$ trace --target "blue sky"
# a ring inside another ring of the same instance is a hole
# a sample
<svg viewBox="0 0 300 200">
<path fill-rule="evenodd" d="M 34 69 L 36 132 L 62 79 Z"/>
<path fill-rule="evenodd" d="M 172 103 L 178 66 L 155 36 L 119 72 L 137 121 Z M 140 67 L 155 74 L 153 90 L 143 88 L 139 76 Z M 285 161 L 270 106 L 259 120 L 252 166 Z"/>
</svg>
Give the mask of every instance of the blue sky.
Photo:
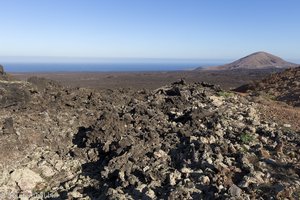
<svg viewBox="0 0 300 200">
<path fill-rule="evenodd" d="M 64 57 L 135 58 L 217 59 L 225 59 L 238 58 L 256 51 L 266 51 L 290 60 L 300 60 L 300 0 L 295 0 L 0 0 L 1 11 L 0 16 L 0 57 L 21 56 L 27 57 L 38 56 Z"/>
</svg>

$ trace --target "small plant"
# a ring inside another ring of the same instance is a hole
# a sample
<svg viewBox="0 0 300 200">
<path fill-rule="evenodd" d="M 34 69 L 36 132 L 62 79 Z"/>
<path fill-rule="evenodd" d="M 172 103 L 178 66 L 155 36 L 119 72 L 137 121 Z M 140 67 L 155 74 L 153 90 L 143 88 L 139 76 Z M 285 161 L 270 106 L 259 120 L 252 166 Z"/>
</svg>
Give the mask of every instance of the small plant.
<svg viewBox="0 0 300 200">
<path fill-rule="evenodd" d="M 247 133 L 243 133 L 243 135 L 242 133 L 240 137 L 241 141 L 245 144 L 248 144 L 255 139 L 253 137 L 251 134 Z"/>
<path fill-rule="evenodd" d="M 263 95 L 266 99 L 275 100 L 276 100 L 276 96 L 268 93 L 267 93 Z"/>
<path fill-rule="evenodd" d="M 226 98 L 232 97 L 233 95 L 233 93 L 224 91 L 221 91 L 217 93 L 219 97 L 220 96 Z"/>
</svg>

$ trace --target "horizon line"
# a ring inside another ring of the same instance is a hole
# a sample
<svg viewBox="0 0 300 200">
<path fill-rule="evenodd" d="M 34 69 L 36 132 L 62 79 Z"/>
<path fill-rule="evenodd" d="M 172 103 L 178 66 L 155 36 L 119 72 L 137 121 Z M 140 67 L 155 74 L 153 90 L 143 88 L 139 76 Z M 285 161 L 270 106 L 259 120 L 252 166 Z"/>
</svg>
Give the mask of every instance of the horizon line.
<svg viewBox="0 0 300 200">
<path fill-rule="evenodd" d="M 181 62 L 185 61 L 190 62 L 195 61 L 200 62 L 198 61 L 205 62 L 229 62 L 237 60 L 241 58 L 199 58 L 185 58 L 159 57 L 105 57 L 91 57 L 85 56 L 87 57 L 81 56 L 0 56 L 0 65 L 2 63 L 1 62 L 8 63 L 17 63 L 21 62 L 30 63 L 38 63 L 61 62 L 94 62 L 92 63 L 99 62 L 122 62 L 127 61 L 125 62 L 131 61 L 135 62 L 148 61 L 152 62 L 155 61 L 160 61 L 164 62 L 177 61 Z M 282 58 L 285 60 L 292 62 L 300 62 L 300 58 Z M 18 60 L 13 60 L 13 59 L 17 59 Z"/>
</svg>

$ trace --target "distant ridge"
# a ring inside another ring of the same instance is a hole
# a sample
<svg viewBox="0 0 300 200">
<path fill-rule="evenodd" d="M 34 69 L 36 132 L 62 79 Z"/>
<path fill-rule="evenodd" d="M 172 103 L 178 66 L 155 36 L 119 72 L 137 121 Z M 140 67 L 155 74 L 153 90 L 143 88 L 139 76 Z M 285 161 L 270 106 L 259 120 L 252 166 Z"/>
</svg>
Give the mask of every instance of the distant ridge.
<svg viewBox="0 0 300 200">
<path fill-rule="evenodd" d="M 293 68 L 298 66 L 297 64 L 291 63 L 286 61 L 281 58 L 266 52 L 256 52 L 254 53 L 249 55 L 233 62 L 228 64 L 223 65 L 214 67 L 209 67 L 204 69 L 204 70 L 227 70 L 244 69 L 257 69 L 278 68 Z M 195 70 L 203 70 L 203 69 L 204 68 L 198 68 Z"/>
</svg>

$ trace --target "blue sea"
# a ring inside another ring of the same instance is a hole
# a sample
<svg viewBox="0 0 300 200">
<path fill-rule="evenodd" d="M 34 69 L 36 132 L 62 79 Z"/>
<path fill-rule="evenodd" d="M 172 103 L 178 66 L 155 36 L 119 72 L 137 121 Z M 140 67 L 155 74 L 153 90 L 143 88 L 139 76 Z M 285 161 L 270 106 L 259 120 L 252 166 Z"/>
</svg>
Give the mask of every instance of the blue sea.
<svg viewBox="0 0 300 200">
<path fill-rule="evenodd" d="M 167 63 L 162 63 L 85 63 L 26 63 L 3 63 L 6 72 L 132 72 L 145 71 L 143 72 L 152 71 L 173 71 L 186 70 L 190 70 L 194 69 L 198 67 L 204 67 L 214 65 L 213 63 Z"/>
</svg>

